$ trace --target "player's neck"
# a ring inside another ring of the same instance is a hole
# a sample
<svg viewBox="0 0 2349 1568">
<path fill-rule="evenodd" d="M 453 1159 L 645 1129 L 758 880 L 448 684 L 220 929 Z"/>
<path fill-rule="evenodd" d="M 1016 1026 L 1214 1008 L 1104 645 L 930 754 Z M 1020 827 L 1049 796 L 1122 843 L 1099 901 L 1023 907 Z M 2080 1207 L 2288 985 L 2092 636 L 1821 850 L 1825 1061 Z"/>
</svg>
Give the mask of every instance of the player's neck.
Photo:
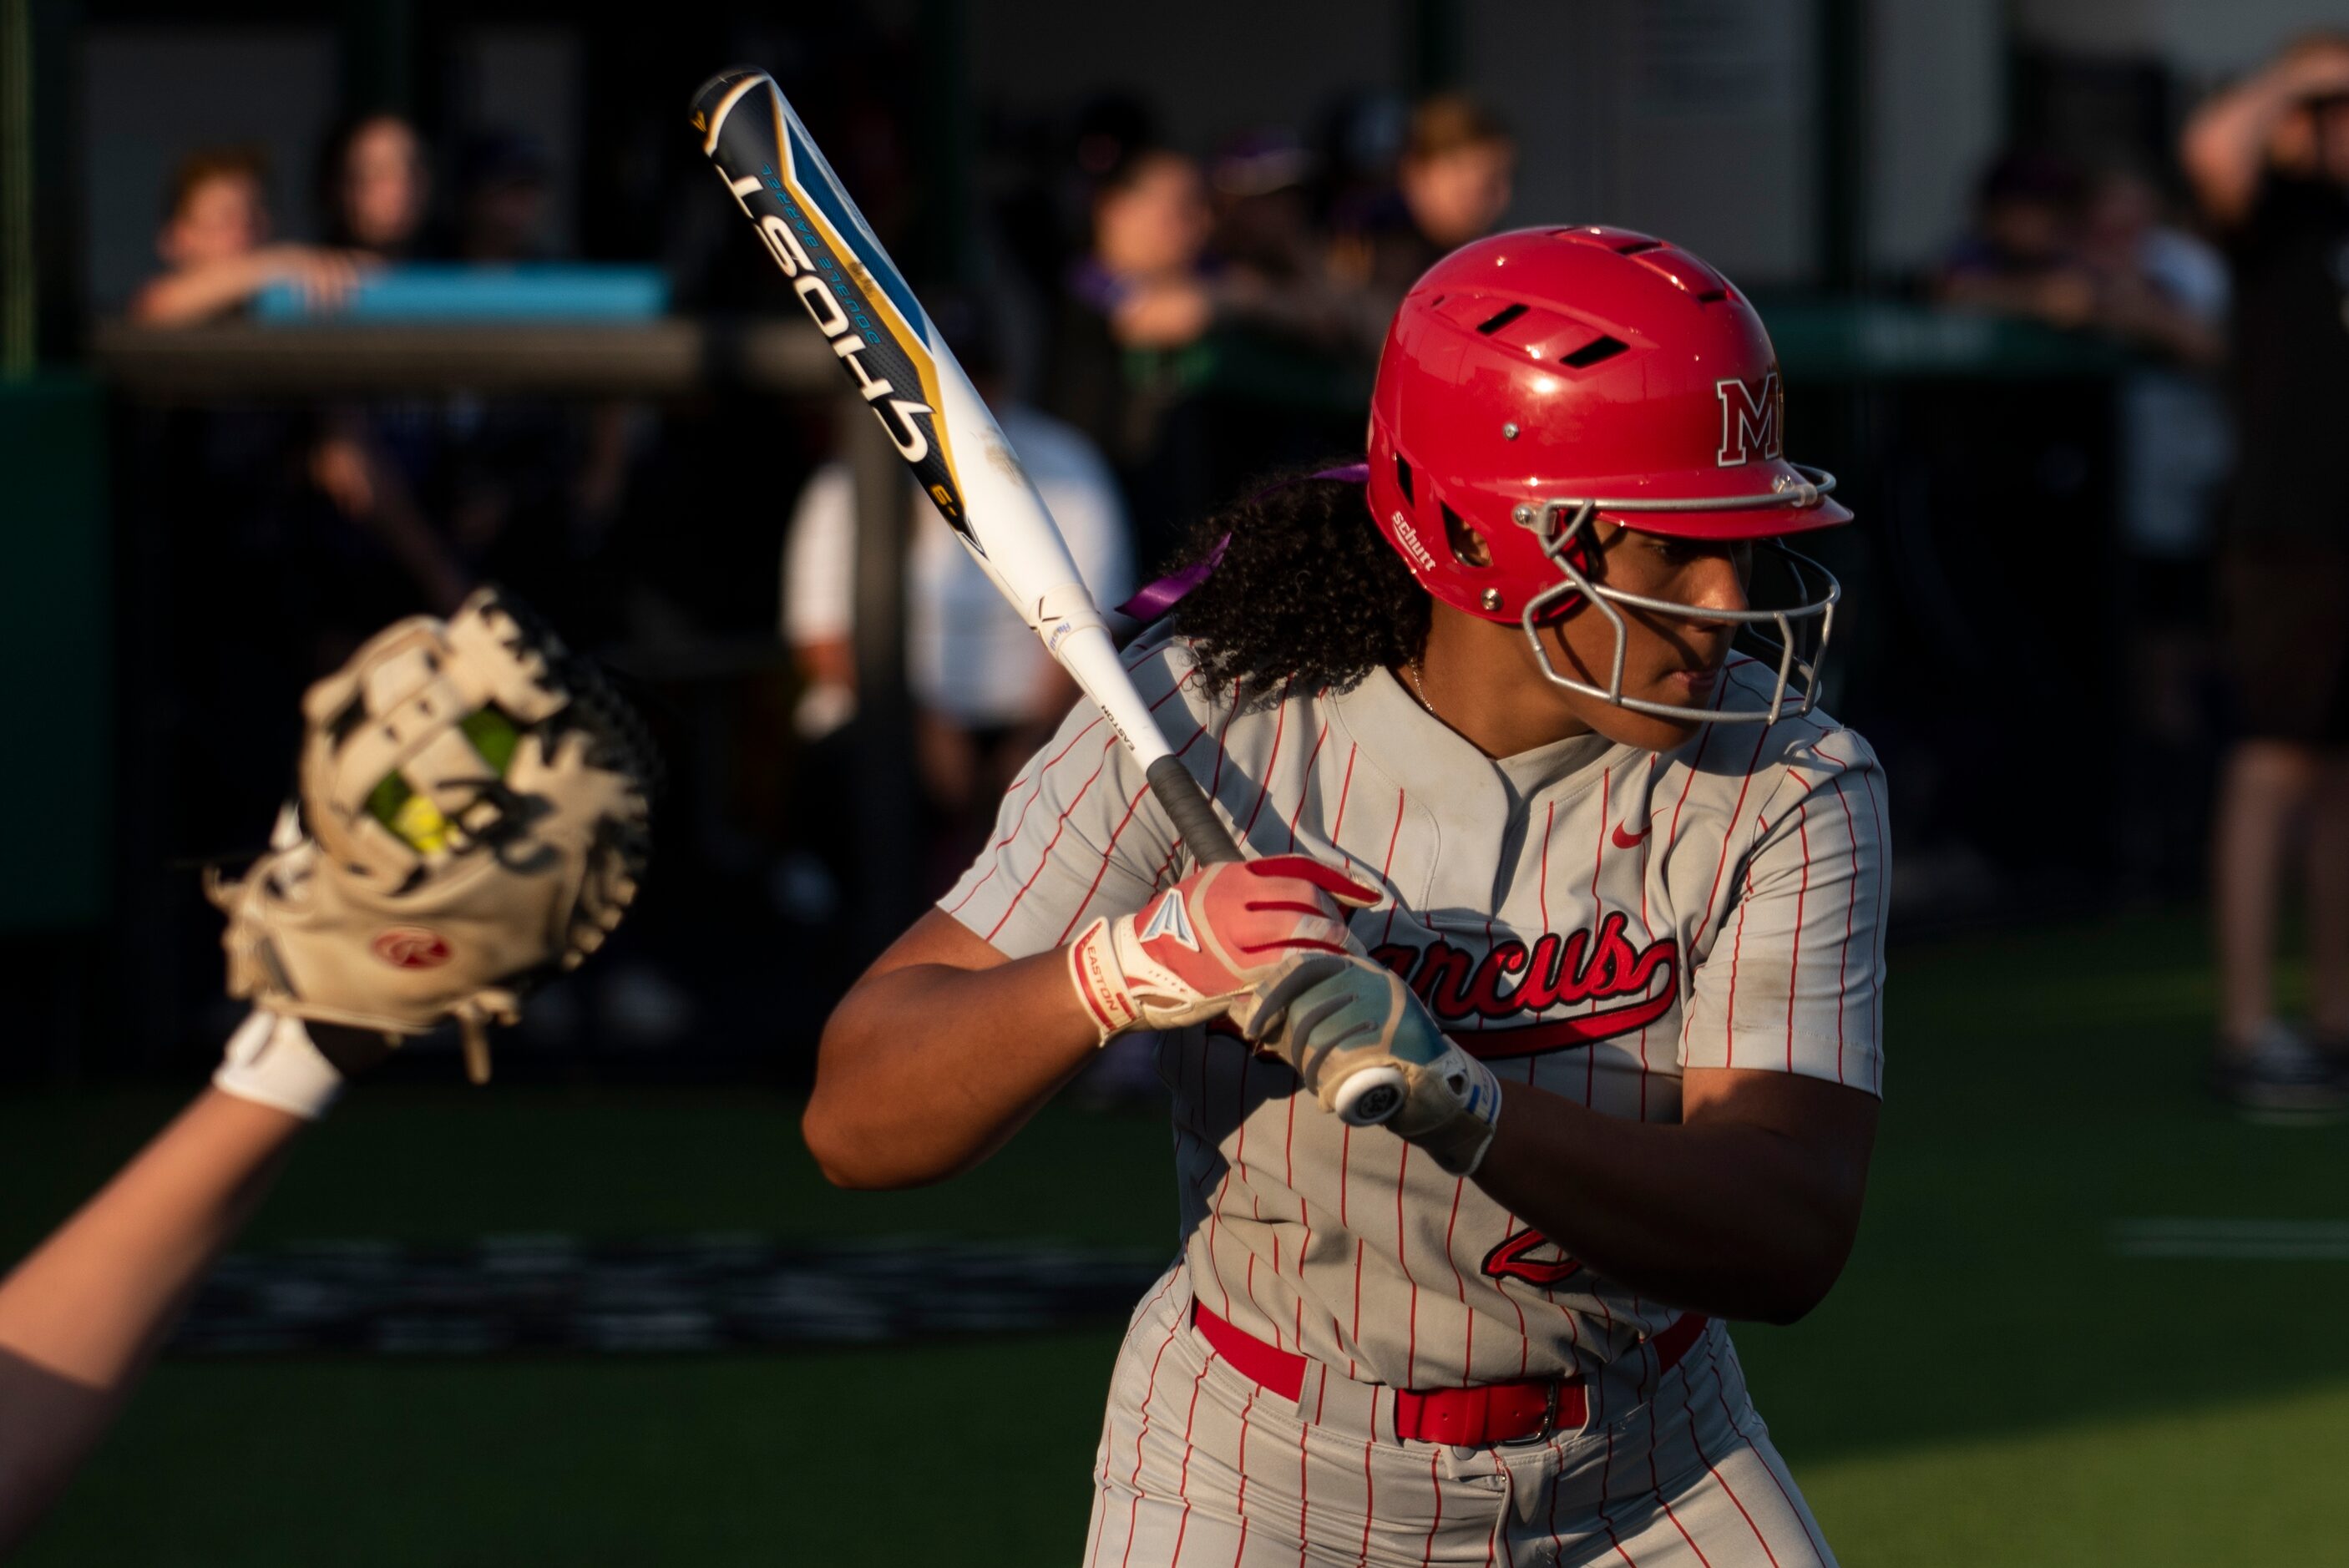
<svg viewBox="0 0 2349 1568">
<path fill-rule="evenodd" d="M 1590 726 L 1573 713 L 1561 692 L 1541 674 L 1518 627 L 1480 621 L 1440 603 L 1435 604 L 1427 642 L 1418 665 L 1397 672 L 1397 678 L 1443 722 L 1490 758 L 1506 758 L 1592 730 Z"/>
</svg>

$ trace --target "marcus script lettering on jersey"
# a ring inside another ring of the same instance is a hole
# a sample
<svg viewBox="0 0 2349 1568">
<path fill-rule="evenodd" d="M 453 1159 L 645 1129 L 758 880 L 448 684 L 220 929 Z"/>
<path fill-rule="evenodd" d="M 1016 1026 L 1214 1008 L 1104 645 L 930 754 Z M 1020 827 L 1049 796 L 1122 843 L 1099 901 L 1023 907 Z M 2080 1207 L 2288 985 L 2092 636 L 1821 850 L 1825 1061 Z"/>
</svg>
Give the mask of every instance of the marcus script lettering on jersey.
<svg viewBox="0 0 2349 1568">
<path fill-rule="evenodd" d="M 1597 926 L 1567 934 L 1544 933 L 1530 946 L 1514 937 L 1494 944 L 1481 958 L 1439 937 L 1424 948 L 1394 943 L 1373 949 L 1372 957 L 1400 975 L 1463 1048 L 1484 1059 L 1513 1059 L 1581 1047 L 1647 1027 L 1669 1012 L 1676 1000 L 1677 942 L 1660 937 L 1639 948 L 1627 936 L 1628 917 L 1619 911 L 1608 913 Z M 1490 1026 L 1505 1019 L 1537 1019 L 1559 1006 L 1612 1002 L 1570 1016 Z M 1449 1027 L 1462 1023 L 1477 1026 L 1464 1032 Z"/>
</svg>

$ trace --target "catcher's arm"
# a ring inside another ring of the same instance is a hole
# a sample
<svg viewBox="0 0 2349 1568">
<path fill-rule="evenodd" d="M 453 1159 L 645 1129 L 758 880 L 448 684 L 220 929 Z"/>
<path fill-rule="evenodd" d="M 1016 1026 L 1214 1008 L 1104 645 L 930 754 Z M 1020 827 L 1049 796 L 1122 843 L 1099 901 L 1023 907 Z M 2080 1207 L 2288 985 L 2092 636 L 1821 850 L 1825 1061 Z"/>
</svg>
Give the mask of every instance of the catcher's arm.
<svg viewBox="0 0 2349 1568">
<path fill-rule="evenodd" d="M 259 1205 L 305 1119 L 213 1088 L 202 1095 L 0 1284 L 0 1556 L 5 1556 L 49 1507 L 111 1423 L 211 1265 Z"/>
<path fill-rule="evenodd" d="M 644 865 L 649 744 L 636 738 L 634 719 L 553 636 L 494 594 L 481 595 L 451 624 L 416 618 L 389 628 L 308 695 L 301 811 L 283 814 L 269 853 L 240 883 L 215 882 L 215 896 L 229 911 L 229 991 L 262 1003 L 233 1037 L 209 1089 L 0 1284 L 0 1555 L 42 1514 L 101 1437 L 217 1255 L 256 1209 L 297 1132 L 333 1104 L 348 1075 L 446 1018 L 463 1024 L 474 1048 L 489 1018 L 512 1016 L 529 981 L 581 962 L 620 919 Z M 330 854 L 304 831 L 304 822 L 336 840 Z"/>
<path fill-rule="evenodd" d="M 372 1032 L 295 1022 L 256 1010 L 233 1036 L 214 1083 L 0 1283 L 0 1558 L 40 1518 L 107 1430 L 219 1254 L 257 1210 L 298 1132 L 318 1118 L 339 1094 L 347 1074 L 379 1061 L 389 1047 Z"/>
</svg>

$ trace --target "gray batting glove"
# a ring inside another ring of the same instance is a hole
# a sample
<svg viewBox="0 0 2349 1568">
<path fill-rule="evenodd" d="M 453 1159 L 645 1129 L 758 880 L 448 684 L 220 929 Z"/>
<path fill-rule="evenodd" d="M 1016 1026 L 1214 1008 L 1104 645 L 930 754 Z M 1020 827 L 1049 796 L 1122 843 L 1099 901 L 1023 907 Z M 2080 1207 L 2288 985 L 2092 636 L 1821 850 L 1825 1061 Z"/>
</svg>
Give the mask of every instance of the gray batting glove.
<svg viewBox="0 0 2349 1568">
<path fill-rule="evenodd" d="M 1324 1109 L 1334 1110 L 1348 1101 L 1347 1081 L 1366 1071 L 1387 1069 L 1402 1078 L 1400 1102 L 1382 1124 L 1426 1150 L 1449 1174 L 1473 1175 L 1493 1140 L 1501 1105 L 1500 1085 L 1489 1068 L 1454 1044 L 1395 973 L 1368 959 L 1349 954 L 1307 954 L 1287 959 L 1259 989 L 1250 1038 L 1290 1065 Z"/>
</svg>

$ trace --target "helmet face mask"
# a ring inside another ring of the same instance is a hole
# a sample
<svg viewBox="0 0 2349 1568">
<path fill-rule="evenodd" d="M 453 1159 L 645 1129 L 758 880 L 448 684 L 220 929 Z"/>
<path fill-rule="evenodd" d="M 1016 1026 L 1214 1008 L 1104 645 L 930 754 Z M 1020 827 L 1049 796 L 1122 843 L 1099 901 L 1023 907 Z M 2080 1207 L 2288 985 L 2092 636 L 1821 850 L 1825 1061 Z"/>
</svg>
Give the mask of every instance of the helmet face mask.
<svg viewBox="0 0 2349 1568">
<path fill-rule="evenodd" d="M 1465 245 L 1439 262 L 1409 291 L 1387 335 L 1371 410 L 1366 500 L 1375 524 L 1431 596 L 1474 618 L 1523 627 L 1553 684 L 1632 712 L 1682 723 L 1762 722 L 1811 710 L 1839 584 L 1815 562 L 1773 545 L 1794 575 L 1795 605 L 1717 612 L 1642 596 L 1596 581 L 1597 516 L 1644 532 L 1706 542 L 1762 542 L 1850 521 L 1829 475 L 1784 458 L 1784 387 L 1775 353 L 1758 315 L 1729 281 L 1689 253 L 1642 233 L 1588 226 L 1518 231 Z M 1778 677 L 1765 711 L 1714 710 L 1642 697 L 1624 690 L 1630 634 L 1623 610 L 1775 633 L 1769 655 Z M 1614 625 L 1615 645 L 1604 681 L 1560 670 L 1539 634 L 1587 600 Z"/>
<path fill-rule="evenodd" d="M 1841 583 L 1824 566 L 1772 538 L 1755 541 L 1783 563 L 1795 585 L 1797 603 L 1779 608 L 1708 609 L 1625 591 L 1591 580 L 1585 568 L 1597 542 L 1588 532 L 1599 511 L 1640 511 L 1639 504 L 1585 498 L 1522 504 L 1513 515 L 1518 524 L 1532 531 L 1559 573 L 1558 581 L 1527 600 L 1518 620 L 1546 679 L 1570 691 L 1650 717 L 1691 723 L 1776 723 L 1783 716 L 1807 717 L 1816 706 L 1820 673 L 1841 593 Z M 1773 652 L 1775 680 L 1768 708 L 1750 711 L 1702 708 L 1630 696 L 1623 689 L 1630 629 L 1619 606 L 1686 620 L 1732 624 Z M 1608 619 L 1613 631 L 1613 651 L 1606 686 L 1559 671 L 1539 630 L 1585 602 Z M 1804 470 L 1824 492 L 1833 489 L 1833 477 L 1816 469 Z M 1754 629 L 1772 626 L 1775 638 Z"/>
</svg>

